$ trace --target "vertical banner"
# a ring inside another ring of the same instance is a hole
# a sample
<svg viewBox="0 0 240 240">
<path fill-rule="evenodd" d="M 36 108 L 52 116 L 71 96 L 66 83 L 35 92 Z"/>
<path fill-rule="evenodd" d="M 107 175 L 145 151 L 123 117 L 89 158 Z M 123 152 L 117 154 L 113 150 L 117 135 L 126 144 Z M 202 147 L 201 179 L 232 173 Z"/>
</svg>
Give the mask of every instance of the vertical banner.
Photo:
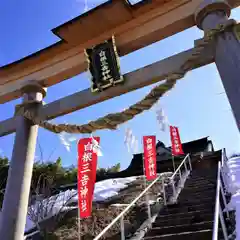
<svg viewBox="0 0 240 240">
<path fill-rule="evenodd" d="M 94 190 L 94 186 L 96 179 L 97 157 L 97 150 L 94 145 L 93 138 L 84 138 L 78 141 L 78 200 L 80 212 L 80 218 L 86 218 L 90 216 L 91 216 L 92 206 L 93 194 Z M 100 139 L 99 137 L 94 137 L 94 139 L 99 145 Z"/>
<path fill-rule="evenodd" d="M 172 155 L 174 155 L 175 156 L 184 154 L 183 149 L 182 151 L 182 146 L 181 142 L 178 128 L 174 126 L 170 126 L 170 133 L 171 139 L 172 151 Z"/>
<path fill-rule="evenodd" d="M 145 175 L 147 179 L 148 180 L 153 180 L 156 178 L 157 174 L 156 155 L 156 137 L 154 136 L 143 136 L 144 157 Z"/>
</svg>

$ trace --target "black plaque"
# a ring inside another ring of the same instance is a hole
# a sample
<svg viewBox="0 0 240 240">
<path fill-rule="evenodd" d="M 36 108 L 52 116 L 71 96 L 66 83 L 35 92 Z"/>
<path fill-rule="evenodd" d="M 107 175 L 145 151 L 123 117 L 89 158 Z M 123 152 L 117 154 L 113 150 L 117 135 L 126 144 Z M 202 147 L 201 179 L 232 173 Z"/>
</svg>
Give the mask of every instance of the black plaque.
<svg viewBox="0 0 240 240">
<path fill-rule="evenodd" d="M 102 43 L 97 45 L 90 49 L 86 49 L 85 52 L 87 57 L 88 63 L 88 69 L 91 74 L 92 88 L 91 86 L 92 92 L 98 92 L 115 85 L 123 81 L 123 77 L 121 75 L 120 70 L 119 59 L 116 48 L 114 37 Z"/>
</svg>

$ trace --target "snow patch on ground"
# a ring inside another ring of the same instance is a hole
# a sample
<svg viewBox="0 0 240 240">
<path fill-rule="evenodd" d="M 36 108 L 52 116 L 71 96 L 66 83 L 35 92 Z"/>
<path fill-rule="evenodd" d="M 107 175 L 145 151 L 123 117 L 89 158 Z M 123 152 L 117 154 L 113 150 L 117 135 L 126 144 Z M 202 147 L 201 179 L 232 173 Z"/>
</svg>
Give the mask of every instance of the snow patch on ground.
<svg viewBox="0 0 240 240">
<path fill-rule="evenodd" d="M 68 204 L 73 203 L 77 203 L 78 200 L 77 191 L 78 190 L 73 189 L 67 190 L 62 192 L 47 199 L 42 200 L 35 203 L 34 205 L 30 206 L 31 212 L 37 212 L 41 209 L 42 213 L 38 217 L 38 222 L 42 220 L 50 217 L 56 214 L 60 211 L 64 211 L 77 208 L 77 206 L 65 206 Z M 126 178 L 120 178 L 104 180 L 99 182 L 95 183 L 94 196 L 93 201 L 103 201 L 114 196 L 118 194 L 121 189 L 127 188 L 129 184 L 137 179 L 137 177 L 128 177 Z M 25 230 L 26 232 L 31 230 L 36 226 L 35 221 L 33 221 L 31 217 L 27 215 Z M 166 173 L 157 174 L 158 176 L 169 177 L 172 175 L 172 172 L 164 172 Z M 0 222 L 1 220 L 1 211 L 0 213 Z M 140 177 L 142 176 L 137 176 Z"/>
<path fill-rule="evenodd" d="M 73 189 L 74 190 L 69 190 L 59 193 L 58 195 L 52 196 L 50 198 L 39 201 L 30 207 L 32 212 L 37 212 L 41 209 L 42 213 L 40 214 L 39 219 L 40 220 L 50 217 L 62 211 L 68 210 L 72 208 L 77 208 L 73 207 L 66 206 L 66 203 L 78 202 L 77 190 Z M 129 177 L 127 178 L 121 178 L 104 180 L 96 183 L 94 191 L 94 201 L 103 201 L 118 194 L 119 190 L 126 188 L 128 184 L 136 180 L 137 177 Z M 28 231 L 35 227 L 35 224 L 28 215 L 26 222 L 25 231 Z M 1 211 L 0 213 L 0 222 L 1 220 Z"/>
<path fill-rule="evenodd" d="M 229 210 L 235 210 L 236 218 L 236 240 L 240 240 L 240 157 L 233 157 L 228 160 L 225 164 L 223 168 L 224 173 L 225 172 L 224 176 L 225 184 L 226 187 L 228 192 L 232 194 L 231 200 L 230 201 L 227 206 L 228 211 Z"/>
</svg>

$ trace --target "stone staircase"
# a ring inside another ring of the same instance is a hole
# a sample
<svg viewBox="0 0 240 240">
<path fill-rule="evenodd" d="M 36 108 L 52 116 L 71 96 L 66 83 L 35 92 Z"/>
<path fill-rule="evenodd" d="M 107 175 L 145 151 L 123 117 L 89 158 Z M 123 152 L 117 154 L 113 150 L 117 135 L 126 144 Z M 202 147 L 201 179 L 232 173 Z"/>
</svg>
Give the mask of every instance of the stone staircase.
<svg viewBox="0 0 240 240">
<path fill-rule="evenodd" d="M 165 206 L 159 213 L 159 214 L 152 226 L 152 228 L 147 233 L 144 238 L 145 240 L 156 239 L 162 239 L 169 240 L 182 239 L 186 240 L 190 239 L 199 240 L 205 240 L 212 239 L 212 232 L 214 215 L 217 169 L 214 167 L 210 169 L 202 169 L 194 170 L 186 181 L 184 187 L 179 195 L 177 204 Z"/>
</svg>

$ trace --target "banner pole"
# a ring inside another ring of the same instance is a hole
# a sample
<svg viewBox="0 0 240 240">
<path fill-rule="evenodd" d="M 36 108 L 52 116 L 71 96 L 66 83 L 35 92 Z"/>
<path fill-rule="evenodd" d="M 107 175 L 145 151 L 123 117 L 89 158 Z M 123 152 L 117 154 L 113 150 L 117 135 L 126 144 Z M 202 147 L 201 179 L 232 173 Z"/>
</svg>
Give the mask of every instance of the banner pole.
<svg viewBox="0 0 240 240">
<path fill-rule="evenodd" d="M 174 171 L 172 172 L 175 172 L 176 168 L 175 166 L 174 155 L 172 153 L 172 159 L 173 169 Z"/>
<path fill-rule="evenodd" d="M 80 209 L 78 205 L 78 240 L 81 240 L 81 224 L 80 213 Z"/>
<path fill-rule="evenodd" d="M 148 217 L 150 228 L 151 226 L 151 211 L 149 201 L 149 197 L 148 192 L 146 192 L 145 197 L 146 204 L 147 206 Z M 144 182 L 144 187 L 146 190 L 147 186 L 147 181 L 145 169 L 144 153 L 143 153 L 142 157 L 143 161 L 143 166 Z M 142 144 L 144 147 L 144 143 L 142 138 Z M 144 152 L 144 148 L 143 151 Z"/>
<path fill-rule="evenodd" d="M 97 137 L 95 139 L 91 138 L 83 138 L 78 141 L 78 239 L 81 240 L 81 218 L 86 218 L 91 216 L 92 208 L 92 203 L 94 191 L 94 186 L 96 179 L 96 175 L 97 157 L 98 157 L 97 153 L 97 149 L 92 145 L 97 143 L 92 140 L 96 140 L 99 145 L 100 139 L 101 138 Z"/>
<path fill-rule="evenodd" d="M 145 196 L 145 200 L 147 205 L 148 218 L 150 226 L 151 224 L 151 211 L 149 201 L 149 194 L 150 193 L 146 192 Z M 144 187 L 146 190 L 147 186 L 147 181 L 145 173 L 144 161 L 143 160 L 143 164 L 144 178 Z M 143 159 L 144 160 L 144 156 Z"/>
</svg>

